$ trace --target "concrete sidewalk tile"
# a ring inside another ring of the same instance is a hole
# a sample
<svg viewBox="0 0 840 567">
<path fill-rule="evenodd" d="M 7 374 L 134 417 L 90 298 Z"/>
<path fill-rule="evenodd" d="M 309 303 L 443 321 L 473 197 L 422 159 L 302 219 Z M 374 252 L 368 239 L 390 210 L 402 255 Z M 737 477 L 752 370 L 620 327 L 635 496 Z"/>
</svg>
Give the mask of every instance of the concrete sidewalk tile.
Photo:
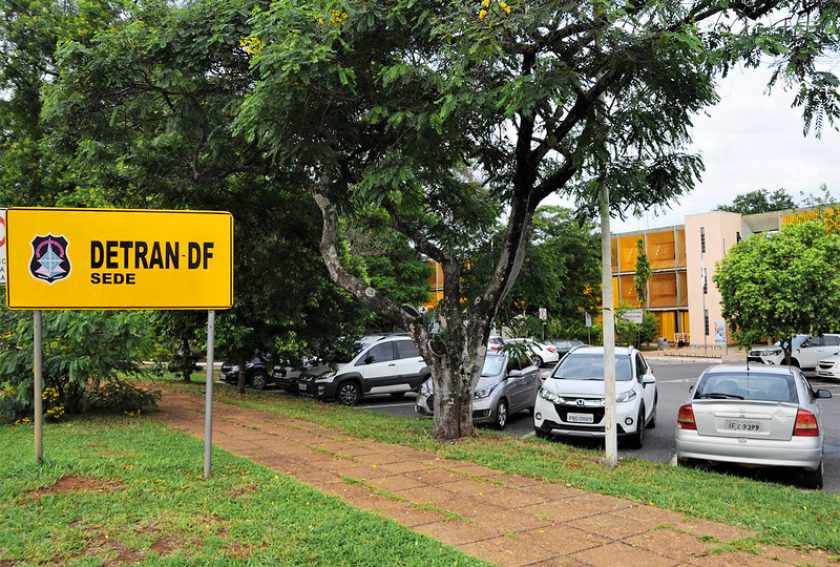
<svg viewBox="0 0 840 567">
<path fill-rule="evenodd" d="M 574 487 L 556 483 L 542 483 L 540 489 L 541 496 L 544 496 L 547 501 L 559 501 L 590 494 L 590 493 Z"/>
<path fill-rule="evenodd" d="M 553 525 L 550 520 L 540 519 L 532 515 L 521 513 L 519 511 L 502 508 L 502 511 L 497 512 L 486 515 L 477 520 L 484 526 L 491 527 L 506 532 L 520 532 L 534 529 L 547 527 Z"/>
<path fill-rule="evenodd" d="M 480 520 L 488 515 L 504 511 L 504 509 L 493 504 L 489 499 L 485 500 L 477 498 L 465 497 L 461 496 L 454 499 L 438 503 L 437 506 L 472 519 Z"/>
<path fill-rule="evenodd" d="M 335 467 L 334 472 L 340 475 L 358 479 L 368 481 L 389 476 L 392 476 L 390 472 L 379 468 L 375 465 L 371 465 L 359 464 L 348 462 L 346 467 Z"/>
<path fill-rule="evenodd" d="M 489 562 L 506 567 L 517 567 L 529 565 L 550 559 L 554 557 L 554 553 L 543 548 L 506 536 L 501 536 L 496 538 L 460 545 L 459 550 Z"/>
<path fill-rule="evenodd" d="M 365 464 L 375 464 L 379 466 L 389 464 L 403 462 L 406 460 L 403 455 L 391 454 L 384 452 L 372 452 L 368 451 L 368 452 L 354 457 L 359 462 Z"/>
<path fill-rule="evenodd" d="M 729 567 L 736 565 L 739 567 L 782 567 L 783 564 L 772 559 L 743 552 L 733 552 L 729 553 L 723 553 L 706 555 L 701 557 L 691 559 L 690 564 L 699 567 Z"/>
<path fill-rule="evenodd" d="M 764 557 L 795 565 L 827 565 L 833 562 L 836 566 L 839 560 L 835 557 L 834 559 L 826 552 L 819 550 L 809 550 L 809 551 L 766 545 L 759 546 Z"/>
<path fill-rule="evenodd" d="M 624 542 L 635 547 L 646 549 L 654 553 L 686 563 L 707 553 L 710 544 L 699 541 L 695 536 L 667 529 L 655 529 L 626 539 Z"/>
<path fill-rule="evenodd" d="M 581 530 L 563 525 L 552 525 L 520 532 L 517 535 L 519 540 L 543 547 L 557 555 L 566 556 L 584 550 L 604 545 L 610 543 L 607 539 Z"/>
<path fill-rule="evenodd" d="M 448 520 L 445 516 L 432 510 L 428 510 L 412 507 L 411 505 L 399 502 L 390 501 L 385 503 L 375 511 L 378 514 L 410 528 L 421 525 L 442 522 Z"/>
<path fill-rule="evenodd" d="M 407 473 L 405 475 L 411 478 L 431 485 L 456 482 L 464 479 L 464 477 L 453 472 L 444 470 L 436 467 L 430 466 L 424 470 Z"/>
<path fill-rule="evenodd" d="M 451 545 L 461 545 L 496 538 L 504 534 L 500 531 L 483 526 L 467 524 L 462 522 L 454 521 L 443 521 L 419 526 L 414 530 L 442 542 Z"/>
<path fill-rule="evenodd" d="M 657 524 L 648 522 L 643 519 L 633 519 L 620 516 L 615 513 L 610 513 L 606 513 L 582 518 L 568 522 L 569 526 L 615 540 L 621 540 L 647 531 L 655 527 Z"/>
<path fill-rule="evenodd" d="M 425 484 L 402 475 L 397 475 L 380 478 L 370 481 L 371 485 L 390 492 L 396 492 L 401 490 L 405 490 L 427 486 Z"/>
<path fill-rule="evenodd" d="M 445 489 L 461 496 L 483 499 L 496 492 L 502 490 L 499 486 L 492 484 L 469 479 L 462 479 L 445 484 Z"/>
<path fill-rule="evenodd" d="M 527 489 L 497 489 L 490 494 L 495 504 L 504 507 L 513 509 L 522 508 L 546 501 L 542 496 L 535 491 L 530 491 Z"/>
<path fill-rule="evenodd" d="M 678 560 L 666 558 L 641 548 L 637 548 L 621 542 L 605 545 L 576 553 L 572 556 L 595 567 L 636 567 L 640 566 L 651 567 L 670 567 L 679 564 Z"/>
<path fill-rule="evenodd" d="M 525 507 L 518 509 L 522 512 L 561 523 L 569 522 L 590 516 L 598 515 L 613 511 L 618 504 L 613 499 L 602 499 L 595 495 L 573 497 L 562 501 L 546 502 Z"/>
<path fill-rule="evenodd" d="M 661 509 L 653 506 L 637 504 L 628 508 L 619 509 L 613 512 L 615 515 L 644 522 L 652 527 L 666 525 L 677 525 L 685 520 L 685 515 L 679 512 Z"/>
<path fill-rule="evenodd" d="M 436 505 L 442 502 L 453 501 L 457 495 L 440 488 L 432 486 L 424 486 L 426 487 L 415 488 L 396 492 L 397 495 L 410 501 L 422 504 L 432 504 Z"/>
<path fill-rule="evenodd" d="M 394 474 L 398 474 L 411 473 L 426 470 L 428 466 L 419 461 L 406 460 L 401 462 L 385 464 L 380 467 L 382 469 L 390 472 Z"/>
<path fill-rule="evenodd" d="M 558 557 L 529 565 L 528 567 L 589 567 L 588 564 L 574 558 L 568 557 Z"/>
<path fill-rule="evenodd" d="M 507 473 L 496 471 L 490 478 L 495 481 L 514 488 L 522 488 L 537 485 L 543 485 L 546 483 L 542 480 L 526 477 L 518 476 Z"/>
</svg>

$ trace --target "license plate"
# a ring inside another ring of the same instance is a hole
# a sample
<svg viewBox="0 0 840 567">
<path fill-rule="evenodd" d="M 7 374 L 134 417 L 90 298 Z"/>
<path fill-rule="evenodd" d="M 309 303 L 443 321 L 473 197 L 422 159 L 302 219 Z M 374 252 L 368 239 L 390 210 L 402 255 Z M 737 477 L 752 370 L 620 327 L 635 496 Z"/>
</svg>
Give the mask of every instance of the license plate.
<svg viewBox="0 0 840 567">
<path fill-rule="evenodd" d="M 760 431 L 761 427 L 759 423 L 755 422 L 746 421 L 738 420 L 726 420 L 725 425 L 726 429 L 730 431 L 755 432 Z"/>
<path fill-rule="evenodd" d="M 571 423 L 594 423 L 594 418 L 593 414 L 583 413 L 567 413 L 567 421 Z"/>
<path fill-rule="evenodd" d="M 305 383 L 298 383 L 298 390 L 301 391 L 306 391 L 307 389 L 307 384 Z"/>
</svg>

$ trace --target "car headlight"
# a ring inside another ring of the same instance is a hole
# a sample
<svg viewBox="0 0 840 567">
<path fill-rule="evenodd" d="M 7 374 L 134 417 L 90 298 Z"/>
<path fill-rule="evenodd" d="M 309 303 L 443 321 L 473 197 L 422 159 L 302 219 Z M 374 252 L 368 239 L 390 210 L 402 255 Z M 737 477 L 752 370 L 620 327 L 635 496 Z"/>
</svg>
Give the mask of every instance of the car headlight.
<svg viewBox="0 0 840 567">
<path fill-rule="evenodd" d="M 421 395 L 428 397 L 432 395 L 433 391 L 432 384 L 432 380 L 426 380 L 421 384 L 420 391 Z"/>
<path fill-rule="evenodd" d="M 336 376 L 336 372 L 327 370 L 323 372 L 316 377 L 314 381 L 324 383 L 327 382 L 332 382 Z"/>
<path fill-rule="evenodd" d="M 630 402 L 636 398 L 637 394 L 634 390 L 628 390 L 621 393 L 616 396 L 616 402 L 621 403 Z"/>
<path fill-rule="evenodd" d="M 495 385 L 490 387 L 480 389 L 475 391 L 474 398 L 477 399 L 483 399 L 489 397 L 495 388 Z"/>
<path fill-rule="evenodd" d="M 539 389 L 539 396 L 544 399 L 552 403 L 558 404 L 563 400 L 557 395 L 544 389 Z"/>
</svg>

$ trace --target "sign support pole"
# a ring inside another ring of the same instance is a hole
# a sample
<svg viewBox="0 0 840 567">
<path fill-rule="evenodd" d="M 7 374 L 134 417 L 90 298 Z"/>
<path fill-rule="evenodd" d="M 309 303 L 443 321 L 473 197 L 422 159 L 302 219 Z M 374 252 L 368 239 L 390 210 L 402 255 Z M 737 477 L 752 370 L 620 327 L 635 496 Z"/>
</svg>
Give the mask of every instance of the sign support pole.
<svg viewBox="0 0 840 567">
<path fill-rule="evenodd" d="M 204 480 L 210 479 L 211 473 L 212 433 L 212 405 L 214 378 L 213 376 L 214 354 L 215 310 L 210 310 L 208 313 L 206 367 L 206 385 L 205 390 L 206 394 L 205 405 L 205 428 L 204 451 Z"/>
<path fill-rule="evenodd" d="M 33 313 L 33 319 L 34 337 L 33 344 L 34 366 L 33 370 L 34 374 L 33 397 L 34 395 L 34 423 L 35 433 L 34 444 L 36 463 L 40 465 L 43 461 L 43 414 L 42 383 L 42 314 L 40 310 L 35 310 Z"/>
</svg>

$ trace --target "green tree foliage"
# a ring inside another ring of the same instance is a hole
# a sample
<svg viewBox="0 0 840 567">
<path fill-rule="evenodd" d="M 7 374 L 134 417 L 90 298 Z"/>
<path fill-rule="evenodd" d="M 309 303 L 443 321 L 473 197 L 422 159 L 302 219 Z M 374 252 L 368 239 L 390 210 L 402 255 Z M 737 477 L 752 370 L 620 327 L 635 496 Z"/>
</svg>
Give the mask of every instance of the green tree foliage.
<svg viewBox="0 0 840 567">
<path fill-rule="evenodd" d="M 154 405 L 155 397 L 131 382 L 130 377 L 140 373 L 136 361 L 145 359 L 151 349 L 152 336 L 144 334 L 146 314 L 141 312 L 95 312 L 48 311 L 42 314 L 42 358 L 44 387 L 57 389 L 56 407 L 63 406 L 68 413 L 78 413 L 86 410 L 107 409 L 100 404 L 113 392 L 120 391 L 120 410 L 148 409 Z M 0 392 L 0 417 L 7 420 L 31 414 L 33 401 L 33 317 L 31 311 L 11 311 L 3 308 L 0 312 Z M 0 298 L 5 303 L 5 289 L 0 292 Z"/>
<path fill-rule="evenodd" d="M 617 344 L 632 345 L 639 349 L 643 343 L 648 343 L 654 341 L 659 335 L 659 320 L 653 313 L 647 312 L 643 313 L 642 323 L 640 324 L 622 318 L 620 309 L 617 313 L 616 324 L 616 340 Z"/>
<path fill-rule="evenodd" d="M 840 326 L 840 252 L 840 236 L 826 233 L 823 224 L 811 221 L 799 224 L 789 224 L 778 234 L 754 236 L 735 245 L 718 264 L 714 280 L 722 296 L 723 314 L 733 331 L 733 337 L 743 346 L 747 346 L 765 337 L 789 337 L 802 332 L 820 333 L 836 331 Z"/>
<path fill-rule="evenodd" d="M 731 205 L 719 205 L 716 210 L 738 213 L 744 215 L 776 211 L 796 208 L 796 204 L 794 200 L 782 187 L 771 192 L 766 189 L 762 189 L 736 196 Z"/>
<path fill-rule="evenodd" d="M 635 268 L 635 273 L 633 278 L 634 288 L 640 305 L 644 308 L 647 302 L 647 285 L 652 276 L 652 269 L 647 255 L 645 251 L 644 240 L 640 238 L 637 242 L 637 258 Z"/>
</svg>

